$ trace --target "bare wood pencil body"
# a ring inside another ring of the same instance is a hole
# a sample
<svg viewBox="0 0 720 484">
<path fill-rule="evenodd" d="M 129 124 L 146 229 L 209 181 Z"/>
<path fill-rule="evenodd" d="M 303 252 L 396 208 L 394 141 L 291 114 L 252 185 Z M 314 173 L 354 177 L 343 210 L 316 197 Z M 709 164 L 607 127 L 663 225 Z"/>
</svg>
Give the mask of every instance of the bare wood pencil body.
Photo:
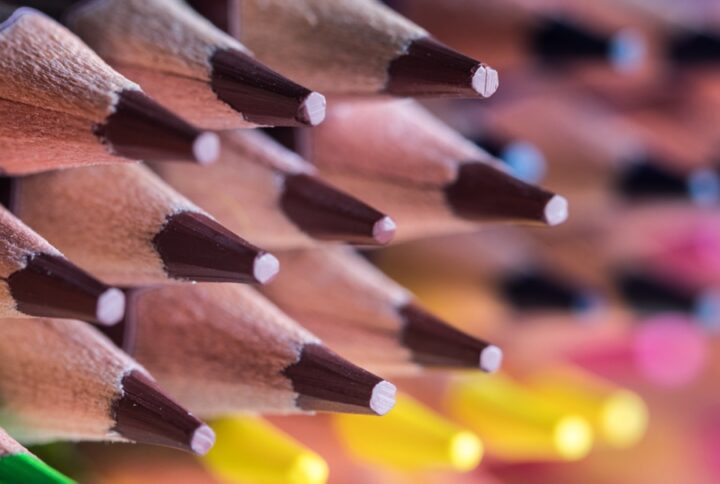
<svg viewBox="0 0 720 484">
<path fill-rule="evenodd" d="M 288 248 L 313 245 L 318 240 L 330 240 L 369 245 L 385 244 L 393 237 L 395 225 L 391 218 L 360 201 L 323 182 L 315 174 L 315 168 L 294 153 L 284 148 L 269 137 L 256 131 L 240 130 L 223 134 L 223 145 L 227 148 L 219 162 L 210 167 L 195 167 L 188 164 L 155 164 L 154 169 L 173 187 L 213 215 L 227 228 L 248 238 L 261 246 L 271 248 Z M 216 189 L 207 190 L 210 185 Z"/>
<path fill-rule="evenodd" d="M 131 302 L 127 320 L 109 333 L 154 374 L 162 385 L 194 411 L 203 416 L 216 416 L 239 412 L 287 413 L 326 411 L 377 414 L 387 413 L 394 403 L 395 386 L 344 360 L 323 346 L 321 342 L 252 289 L 238 285 L 197 284 L 168 286 L 136 290 L 129 295 Z"/>
<path fill-rule="evenodd" d="M 411 101 L 351 101 L 335 104 L 323 125 L 310 132 L 310 160 L 318 166 L 321 174 L 331 182 L 392 215 L 398 224 L 398 239 L 404 240 L 421 236 L 474 229 L 480 220 L 529 222 L 553 225 L 560 223 L 567 217 L 567 203 L 564 198 L 521 181 L 506 173 L 499 163 L 472 143 L 465 139 Z"/>
<path fill-rule="evenodd" d="M 402 96 L 430 96 L 487 97 L 493 94 L 499 85 L 497 72 L 485 64 L 465 56 L 437 42 L 426 31 L 374 0 L 308 0 L 301 2 L 289 0 L 250 0 L 241 2 L 236 14 L 230 11 L 233 18 L 223 24 L 229 26 L 231 32 L 238 32 L 240 40 L 257 54 L 258 59 L 301 83 L 324 92 L 335 93 L 365 94 L 382 92 Z M 212 2 L 195 2 L 195 7 L 205 14 L 212 15 Z"/>
<path fill-rule="evenodd" d="M 204 454 L 212 445 L 214 438 L 211 430 L 160 391 L 145 370 L 95 330 L 81 322 L 72 320 L 40 319 L 17 320 L 5 319 L 0 321 L 4 337 L 0 340 L 0 353 L 3 363 L 0 369 L 0 423 L 22 442 L 39 443 L 60 440 L 90 440 L 133 441 L 174 447 Z"/>
<path fill-rule="evenodd" d="M 0 206 L 0 317 L 38 316 L 76 318 L 107 325 L 116 324 L 124 316 L 125 300 L 123 293 L 102 283 L 69 262 L 61 253 L 4 208 Z"/>
<path fill-rule="evenodd" d="M 113 284 L 133 285 L 166 282 L 173 279 L 190 280 L 251 282 L 266 282 L 277 273 L 277 261 L 273 256 L 251 245 L 219 224 L 196 206 L 169 187 L 148 169 L 140 165 L 109 165 L 74 169 L 36 175 L 16 180 L 17 203 L 13 210 L 18 216 L 85 269 Z"/>
<path fill-rule="evenodd" d="M 357 254 L 345 249 L 310 249 L 280 253 L 284 273 L 272 284 L 261 291 L 281 309 L 320 337 L 344 356 L 377 371 L 413 372 L 424 366 L 435 366 L 459 368 L 477 368 L 494 372 L 500 365 L 502 354 L 499 348 L 461 332 L 428 312 L 415 303 L 410 293 L 389 279 Z"/>
<path fill-rule="evenodd" d="M 179 0 L 95 0 L 73 7 L 66 16 L 68 26 L 77 33 L 104 59 L 136 81 L 167 106 L 201 126 L 213 129 L 228 129 L 246 126 L 250 123 L 269 125 L 315 125 L 323 120 L 325 105 L 324 97 L 289 80 L 258 62 L 248 50 L 234 38 L 218 29 Z"/>
<path fill-rule="evenodd" d="M 15 440 L 2 429 L 0 429 L 0 481 L 11 483 L 22 483 L 29 482 L 35 484 L 70 484 L 74 482 L 44 463 Z"/>
<path fill-rule="evenodd" d="M 133 159 L 213 161 L 218 154 L 219 144 L 216 135 L 201 131 L 176 116 L 145 95 L 137 85 L 113 70 L 75 36 L 50 18 L 32 9 L 19 8 L 0 25 L 0 48 L 5 52 L 0 62 L 0 98 L 40 109 L 47 119 L 25 126 L 25 130 L 36 130 L 55 116 L 56 123 L 64 122 L 69 116 L 85 121 L 87 131 L 93 133 L 111 154 Z M 17 148 L 17 144 L 11 139 L 0 141 Z M 59 164 L 72 164 L 62 159 Z"/>
</svg>

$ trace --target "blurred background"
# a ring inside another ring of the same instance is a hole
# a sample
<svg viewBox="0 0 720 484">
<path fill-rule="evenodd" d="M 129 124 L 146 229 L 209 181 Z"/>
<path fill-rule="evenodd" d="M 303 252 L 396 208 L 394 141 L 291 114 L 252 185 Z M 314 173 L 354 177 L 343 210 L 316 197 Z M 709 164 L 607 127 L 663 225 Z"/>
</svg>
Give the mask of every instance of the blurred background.
<svg viewBox="0 0 720 484">
<path fill-rule="evenodd" d="M 239 482 L 429 483 L 708 483 L 720 481 L 720 398 L 716 332 L 720 326 L 720 186 L 717 163 L 720 145 L 720 2 L 709 0 L 397 0 L 388 3 L 449 45 L 495 67 L 500 73 L 501 87 L 490 100 L 443 100 L 424 103 L 434 114 L 504 162 L 520 178 L 543 185 L 569 199 L 571 210 L 568 222 L 552 229 L 492 225 L 477 232 L 404 244 L 365 254 L 377 266 L 414 292 L 425 306 L 464 330 L 500 345 L 505 353 L 502 373 L 479 376 L 439 372 L 396 379 L 403 396 L 394 412 L 382 419 L 350 416 L 282 417 L 228 421 L 227 425 L 250 425 L 253 442 L 233 442 L 235 454 L 274 453 L 259 460 L 274 468 L 297 466 L 300 471 L 279 476 L 245 462 Z M 86 482 L 129 483 L 172 482 L 220 482 L 229 479 L 216 467 L 187 455 L 139 446 L 62 444 L 31 449 L 48 463 Z"/>
</svg>

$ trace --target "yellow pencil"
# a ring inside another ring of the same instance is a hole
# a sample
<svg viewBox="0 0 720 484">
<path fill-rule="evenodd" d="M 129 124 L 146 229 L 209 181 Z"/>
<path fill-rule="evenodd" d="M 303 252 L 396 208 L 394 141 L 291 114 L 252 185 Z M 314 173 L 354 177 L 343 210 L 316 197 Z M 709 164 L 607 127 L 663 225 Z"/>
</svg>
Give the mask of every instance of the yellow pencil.
<svg viewBox="0 0 720 484">
<path fill-rule="evenodd" d="M 408 471 L 450 470 L 455 471 L 468 471 L 474 469 L 480 462 L 483 452 L 483 447 L 479 438 L 472 432 L 451 422 L 420 403 L 404 395 L 398 395 L 397 403 L 393 410 L 383 418 L 367 419 L 361 416 L 341 415 L 333 416 L 335 427 L 341 439 L 354 456 L 369 463 L 396 470 Z"/>
</svg>

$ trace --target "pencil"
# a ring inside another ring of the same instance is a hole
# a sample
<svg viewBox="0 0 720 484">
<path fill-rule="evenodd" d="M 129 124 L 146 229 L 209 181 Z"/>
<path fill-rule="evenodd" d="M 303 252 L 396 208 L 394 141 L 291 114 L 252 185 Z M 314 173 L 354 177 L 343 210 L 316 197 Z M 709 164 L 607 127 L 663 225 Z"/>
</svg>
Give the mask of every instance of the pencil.
<svg viewBox="0 0 720 484">
<path fill-rule="evenodd" d="M 0 428 L 0 481 L 10 484 L 14 483 L 51 484 L 70 484 L 74 482 L 46 464 L 32 454 L 4 431 Z"/>
<path fill-rule="evenodd" d="M 326 248 L 290 251 L 279 253 L 284 272 L 272 284 L 262 289 L 263 293 L 282 310 L 318 336 L 342 355 L 364 366 L 388 372 L 414 372 L 425 366 L 434 366 L 456 368 L 479 368 L 488 372 L 496 371 L 501 364 L 502 352 L 498 347 L 464 333 L 426 311 L 415 301 L 409 292 L 389 279 L 369 263 L 350 250 Z"/>
<path fill-rule="evenodd" d="M 197 170 L 189 164 L 155 164 L 154 168 L 166 182 L 213 215 L 227 228 L 252 240 L 263 247 L 288 248 L 313 245 L 317 240 L 338 241 L 367 245 L 381 245 L 389 243 L 395 232 L 395 222 L 386 215 L 321 180 L 312 165 L 274 141 L 268 136 L 253 130 L 239 130 L 222 134 L 225 148 L 219 163 Z M 207 186 L 216 186 L 218 190 L 208 190 Z"/>
<path fill-rule="evenodd" d="M 395 387 L 390 383 L 356 366 L 333 353 L 316 338 L 249 287 L 232 284 L 185 284 L 148 288 L 131 292 L 126 321 L 106 333 L 152 372 L 160 384 L 198 415 L 214 417 L 240 412 L 277 414 L 325 411 L 384 415 L 394 406 Z"/>
<path fill-rule="evenodd" d="M 81 319 L 100 324 L 111 325 L 120 321 L 124 315 L 125 297 L 120 290 L 108 287 L 71 263 L 58 250 L 20 221 L 4 208 L 0 206 L 0 308 L 0 317 L 38 316 Z"/>
<path fill-rule="evenodd" d="M 309 132 L 311 152 L 308 159 L 317 165 L 322 175 L 330 182 L 392 215 L 398 225 L 397 239 L 402 240 L 423 236 L 475 229 L 479 221 L 514 221 L 553 225 L 563 222 L 567 216 L 567 199 L 521 181 L 506 172 L 502 165 L 472 143 L 462 137 L 411 101 L 356 101 L 334 104 L 324 124 Z"/>
<path fill-rule="evenodd" d="M 13 209 L 18 217 L 50 241 L 82 268 L 113 284 L 137 285 L 167 282 L 171 280 L 226 281 L 265 283 L 275 275 L 278 269 L 277 260 L 270 254 L 255 247 L 223 227 L 208 215 L 168 186 L 148 169 L 140 165 L 107 165 L 72 169 L 35 175 L 15 180 L 17 204 Z"/>
<path fill-rule="evenodd" d="M 112 69 L 67 29 L 38 11 L 27 8 L 20 8 L 13 11 L 0 26 L 0 48 L 4 53 L 0 62 L 0 98 L 42 109 L 49 118 L 58 112 L 59 122 L 71 116 L 84 120 L 87 130 L 97 136 L 97 143 L 104 144 L 111 153 L 131 159 L 174 160 L 190 160 L 202 163 L 213 162 L 220 148 L 216 134 L 201 131 L 158 104 L 143 93 L 140 87 Z M 36 129 L 31 125 L 25 129 Z"/>
<path fill-rule="evenodd" d="M 40 443 L 62 440 L 128 441 L 167 446 L 202 454 L 206 453 L 213 444 L 214 436 L 209 428 L 160 391 L 146 371 L 93 328 L 77 320 L 35 319 L 20 320 L 6 319 L 1 321 L 3 332 L 0 347 L 3 364 L 0 370 L 0 420 L 7 431 L 23 442 Z"/>
<path fill-rule="evenodd" d="M 675 63 L 684 67 L 695 67 L 712 66 L 716 64 L 720 61 L 720 38 L 717 31 L 711 28 L 706 27 L 698 29 L 678 29 L 667 41 L 667 55 L 668 59 Z"/>
<path fill-rule="evenodd" d="M 250 0 L 241 2 L 232 19 L 221 24 L 230 25 L 230 30 L 239 33 L 240 40 L 253 51 L 262 62 L 305 85 L 327 93 L 361 94 L 384 93 L 400 96 L 426 96 L 489 97 L 498 89 L 497 71 L 438 42 L 424 30 L 375 0 L 311 0 L 300 3 L 289 0 Z M 193 2 L 201 13 L 211 16 L 216 12 L 213 2 Z"/>
<path fill-rule="evenodd" d="M 252 53 L 234 38 L 218 29 L 195 12 L 185 2 L 156 0 L 94 0 L 72 8 L 66 14 L 67 25 L 104 59 L 141 85 L 171 109 L 195 123 L 208 129 L 227 129 L 247 126 L 249 124 L 314 126 L 324 119 L 325 97 L 295 83 L 265 66 L 253 57 Z"/>
<path fill-rule="evenodd" d="M 329 472 L 328 464 L 318 455 L 307 447 L 260 418 L 249 416 L 236 415 L 220 418 L 210 423 L 217 436 L 217 443 L 203 459 L 205 465 L 217 479 L 230 482 L 291 482 L 295 484 L 326 484 Z"/>
</svg>

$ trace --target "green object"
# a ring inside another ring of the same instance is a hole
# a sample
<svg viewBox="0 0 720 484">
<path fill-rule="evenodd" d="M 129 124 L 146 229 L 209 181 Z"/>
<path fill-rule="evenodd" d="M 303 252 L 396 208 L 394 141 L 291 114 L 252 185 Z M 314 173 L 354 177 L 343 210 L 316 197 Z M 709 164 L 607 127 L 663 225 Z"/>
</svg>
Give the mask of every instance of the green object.
<svg viewBox="0 0 720 484">
<path fill-rule="evenodd" d="M 42 461 L 31 454 L 20 453 L 0 457 L 0 483 L 5 484 L 71 484 L 75 482 L 47 465 Z"/>
</svg>

